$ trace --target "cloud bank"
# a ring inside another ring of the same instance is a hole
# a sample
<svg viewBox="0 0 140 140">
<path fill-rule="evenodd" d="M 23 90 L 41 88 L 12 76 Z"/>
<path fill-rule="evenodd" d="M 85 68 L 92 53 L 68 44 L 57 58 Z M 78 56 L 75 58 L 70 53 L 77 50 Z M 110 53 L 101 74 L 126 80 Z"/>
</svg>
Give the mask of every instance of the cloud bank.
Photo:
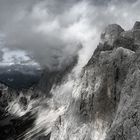
<svg viewBox="0 0 140 140">
<path fill-rule="evenodd" d="M 79 69 L 87 63 L 98 43 L 101 31 L 109 24 L 114 23 L 120 24 L 125 30 L 131 28 L 136 20 L 140 20 L 140 0 L 103 0 L 105 1 L 99 0 L 39 0 L 0 0 L 0 32 L 3 36 L 4 41 L 3 46 L 12 50 L 24 50 L 32 57 L 37 61 L 43 65 L 45 65 L 52 69 L 59 69 L 66 64 L 70 63 L 74 56 L 78 55 L 79 59 L 77 68 Z"/>
</svg>

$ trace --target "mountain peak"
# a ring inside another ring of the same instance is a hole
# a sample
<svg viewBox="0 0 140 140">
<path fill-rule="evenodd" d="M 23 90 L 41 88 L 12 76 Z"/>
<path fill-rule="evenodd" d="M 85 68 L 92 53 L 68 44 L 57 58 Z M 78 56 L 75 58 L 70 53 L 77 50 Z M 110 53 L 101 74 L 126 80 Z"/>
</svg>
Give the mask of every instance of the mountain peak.
<svg viewBox="0 0 140 140">
<path fill-rule="evenodd" d="M 120 25 L 116 24 L 111 24 L 107 26 L 101 35 L 101 42 L 103 43 L 107 42 L 107 44 L 112 45 L 114 41 L 120 34 L 120 33 L 124 31 L 124 30 Z"/>
</svg>

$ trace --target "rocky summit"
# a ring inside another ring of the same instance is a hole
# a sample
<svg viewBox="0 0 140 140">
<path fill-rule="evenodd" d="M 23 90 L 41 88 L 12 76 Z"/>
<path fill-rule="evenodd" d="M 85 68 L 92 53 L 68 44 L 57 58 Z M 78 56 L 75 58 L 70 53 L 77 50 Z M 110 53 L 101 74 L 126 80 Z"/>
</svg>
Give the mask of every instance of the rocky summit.
<svg viewBox="0 0 140 140">
<path fill-rule="evenodd" d="M 67 110 L 64 114 L 59 117 L 52 131 L 50 140 L 140 140 L 140 50 L 140 22 L 136 22 L 132 30 L 126 31 L 120 26 L 116 24 L 109 25 L 104 31 L 101 35 L 101 40 L 95 51 L 93 55 L 87 64 L 83 69 L 81 76 L 76 82 L 72 93 L 72 97 L 70 100 L 70 104 Z"/>
</svg>

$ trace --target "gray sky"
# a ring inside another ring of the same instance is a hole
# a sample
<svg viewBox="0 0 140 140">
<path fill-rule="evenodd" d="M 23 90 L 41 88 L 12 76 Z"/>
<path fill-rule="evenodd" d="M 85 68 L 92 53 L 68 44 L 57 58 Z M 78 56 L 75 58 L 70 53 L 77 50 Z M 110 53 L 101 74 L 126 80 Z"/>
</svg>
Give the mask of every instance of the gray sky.
<svg viewBox="0 0 140 140">
<path fill-rule="evenodd" d="M 68 63 L 75 55 L 79 55 L 79 65 L 84 65 L 90 57 L 97 45 L 99 40 L 100 33 L 106 25 L 113 23 L 117 23 L 121 25 L 124 29 L 130 29 L 133 25 L 136 20 L 140 20 L 140 0 L 0 0 L 0 32 L 3 36 L 4 43 L 4 47 L 14 50 L 15 49 L 19 49 L 27 51 L 31 55 L 38 61 L 42 64 L 48 66 L 52 69 L 55 65 L 59 69 L 63 63 Z M 83 47 L 81 50 L 81 46 Z"/>
</svg>

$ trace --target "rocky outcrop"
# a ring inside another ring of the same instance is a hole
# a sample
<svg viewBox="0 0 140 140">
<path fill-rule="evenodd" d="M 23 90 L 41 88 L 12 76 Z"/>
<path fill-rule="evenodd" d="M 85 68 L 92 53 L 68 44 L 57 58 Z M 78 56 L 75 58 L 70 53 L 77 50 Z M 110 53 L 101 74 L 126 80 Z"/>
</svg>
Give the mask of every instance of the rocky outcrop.
<svg viewBox="0 0 140 140">
<path fill-rule="evenodd" d="M 113 24 L 109 25 L 109 26 L 105 28 L 105 30 L 101 35 L 101 39 L 102 43 L 106 43 L 105 42 L 110 45 L 113 45 L 114 40 L 116 40 L 116 39 L 120 34 L 120 33 L 124 31 L 121 27 L 122 26 L 120 26 L 116 24 Z"/>
<path fill-rule="evenodd" d="M 119 25 L 114 24 L 107 27 L 101 36 L 101 43 L 97 47 L 92 57 L 89 61 L 87 65 L 84 67 L 80 78 L 76 81 L 69 107 L 64 115 L 60 116 L 53 129 L 50 140 L 139 140 L 140 138 L 140 78 L 140 50 L 139 52 L 140 45 L 140 22 L 136 22 L 132 30 L 128 31 L 124 31 Z"/>
</svg>

